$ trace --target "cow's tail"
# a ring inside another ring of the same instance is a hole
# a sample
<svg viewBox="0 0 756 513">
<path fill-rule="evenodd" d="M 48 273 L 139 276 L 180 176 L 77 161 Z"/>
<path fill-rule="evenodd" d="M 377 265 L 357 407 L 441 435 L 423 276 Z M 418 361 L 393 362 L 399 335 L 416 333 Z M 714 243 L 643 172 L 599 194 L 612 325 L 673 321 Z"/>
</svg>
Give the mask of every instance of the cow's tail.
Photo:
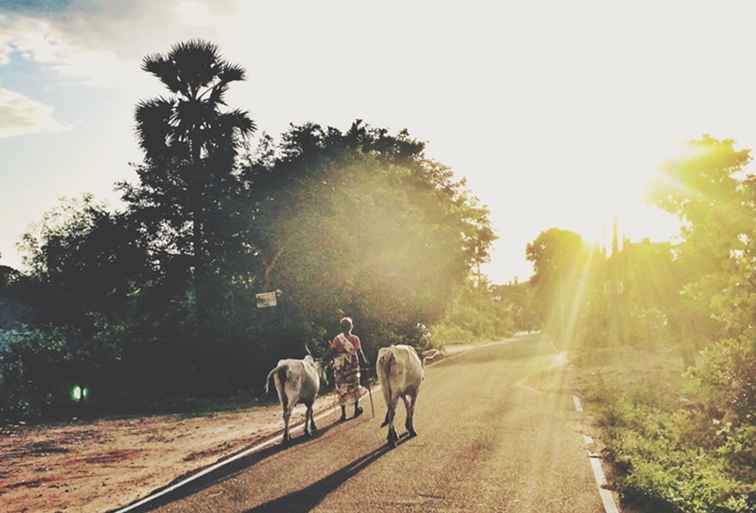
<svg viewBox="0 0 756 513">
<path fill-rule="evenodd" d="M 280 386 L 279 392 L 281 401 L 285 406 L 287 403 L 287 401 L 284 384 L 285 384 L 287 375 L 287 369 L 285 365 L 279 365 L 270 371 L 267 376 L 265 384 L 265 392 L 269 394 L 269 387 L 272 377 L 277 374 L 279 378 Z"/>
<path fill-rule="evenodd" d="M 393 352 L 389 351 L 383 351 L 379 356 L 377 363 L 378 371 L 384 397 L 387 407 L 390 403 L 392 395 L 390 376 L 392 366 L 395 358 Z"/>
</svg>

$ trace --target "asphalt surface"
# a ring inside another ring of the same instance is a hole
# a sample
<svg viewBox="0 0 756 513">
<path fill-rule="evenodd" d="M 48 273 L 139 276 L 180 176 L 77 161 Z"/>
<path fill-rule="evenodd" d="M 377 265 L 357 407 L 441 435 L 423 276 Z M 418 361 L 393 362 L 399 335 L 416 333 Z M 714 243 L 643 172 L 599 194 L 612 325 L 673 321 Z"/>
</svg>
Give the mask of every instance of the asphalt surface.
<svg viewBox="0 0 756 513">
<path fill-rule="evenodd" d="M 230 465 L 180 493 L 168 497 L 150 510 L 163 513 L 274 512 L 478 512 L 599 513 L 603 511 L 584 446 L 575 428 L 576 414 L 569 394 L 542 393 L 521 384 L 524 378 L 547 367 L 553 360 L 553 348 L 537 335 L 519 337 L 509 342 L 470 351 L 428 368 L 416 407 L 415 426 L 419 436 L 411 439 L 402 437 L 399 446 L 389 451 L 385 443 L 386 429 L 378 428 L 386 410 L 380 393 L 374 394 L 377 416 L 371 420 L 368 399 L 364 398 L 365 414 L 357 419 L 338 424 L 336 415 L 320 420 L 319 433 L 314 439 L 297 439 L 291 446 L 271 448 Z M 404 434 L 403 404 L 397 415 L 397 431 Z"/>
</svg>

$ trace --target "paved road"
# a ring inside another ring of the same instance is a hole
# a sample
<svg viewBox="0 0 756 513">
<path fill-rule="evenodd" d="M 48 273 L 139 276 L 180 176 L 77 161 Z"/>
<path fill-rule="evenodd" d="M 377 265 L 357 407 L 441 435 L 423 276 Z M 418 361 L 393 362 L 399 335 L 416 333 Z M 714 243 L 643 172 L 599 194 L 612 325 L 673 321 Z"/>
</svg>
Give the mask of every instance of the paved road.
<svg viewBox="0 0 756 513">
<path fill-rule="evenodd" d="M 389 451 L 385 445 L 385 430 L 378 427 L 385 412 L 382 397 L 376 397 L 376 419 L 370 419 L 368 407 L 362 418 L 338 424 L 335 417 L 320 420 L 320 436 L 283 449 L 276 447 L 242 461 L 154 509 L 162 513 L 273 512 L 474 512 L 603 513 L 582 442 L 574 427 L 575 415 L 569 395 L 544 394 L 518 384 L 524 377 L 549 365 L 554 351 L 536 335 L 518 337 L 508 343 L 471 351 L 429 368 L 418 401 L 415 423 L 419 437 L 403 440 L 397 448 Z M 403 426 L 403 415 L 399 414 L 397 426 Z"/>
</svg>

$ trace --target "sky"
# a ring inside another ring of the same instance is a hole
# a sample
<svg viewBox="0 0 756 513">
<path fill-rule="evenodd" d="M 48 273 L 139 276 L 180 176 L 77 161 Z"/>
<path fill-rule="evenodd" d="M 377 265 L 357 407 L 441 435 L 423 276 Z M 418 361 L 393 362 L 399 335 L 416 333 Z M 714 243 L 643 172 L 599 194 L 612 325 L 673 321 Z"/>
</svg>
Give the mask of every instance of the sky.
<svg viewBox="0 0 756 513">
<path fill-rule="evenodd" d="M 248 110 L 260 129 L 277 137 L 291 123 L 313 122 L 344 128 L 358 117 L 375 126 L 409 130 L 413 136 L 428 142 L 427 155 L 450 166 L 489 209 L 499 239 L 484 270 L 494 282 L 527 279 L 532 270 L 525 258 L 525 245 L 551 226 L 575 230 L 593 242 L 606 241 L 614 215 L 629 238 L 668 239 L 678 232 L 676 220 L 644 202 L 644 186 L 664 161 L 682 152 L 686 141 L 706 134 L 733 139 L 743 148 L 756 145 L 756 76 L 754 62 L 756 5 L 751 2 L 637 1 L 408 2 L 196 0 L 188 1 L 0 0 L 0 264 L 22 267 L 16 242 L 60 198 L 92 193 L 116 209 L 120 203 L 113 182 L 137 179 L 129 163 L 142 159 L 134 134 L 133 110 L 137 100 L 164 93 L 158 81 L 138 68 L 144 54 L 167 51 L 177 41 L 199 37 L 217 42 L 227 59 L 246 68 L 249 80 L 232 88 L 228 103 Z"/>
</svg>

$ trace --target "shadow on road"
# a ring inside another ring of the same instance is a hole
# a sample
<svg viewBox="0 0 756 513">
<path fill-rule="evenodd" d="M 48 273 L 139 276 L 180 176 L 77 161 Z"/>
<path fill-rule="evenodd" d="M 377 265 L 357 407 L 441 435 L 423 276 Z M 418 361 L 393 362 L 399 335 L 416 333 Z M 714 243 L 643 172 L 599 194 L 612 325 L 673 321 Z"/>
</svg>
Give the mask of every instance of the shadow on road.
<svg viewBox="0 0 756 513">
<path fill-rule="evenodd" d="M 262 504 L 246 511 L 245 513 L 303 513 L 309 511 L 318 505 L 327 495 L 349 479 L 354 476 L 388 452 L 392 450 L 388 445 L 384 445 L 354 460 L 345 466 L 329 475 L 300 490 Z M 397 443 L 399 445 L 410 439 L 405 433 Z"/>
<path fill-rule="evenodd" d="M 223 466 L 187 485 L 165 495 L 135 510 L 139 512 L 151 511 L 174 501 L 190 496 L 211 486 L 232 478 L 245 470 L 249 467 L 271 456 L 311 441 L 316 440 L 333 428 L 341 424 L 337 422 L 319 429 L 313 438 L 302 436 L 293 439 L 286 445 L 277 444 L 266 448 Z M 188 476 L 181 476 L 165 487 L 167 487 Z M 248 449 L 244 448 L 229 456 L 229 458 Z M 151 492 L 157 493 L 160 489 Z"/>
</svg>

